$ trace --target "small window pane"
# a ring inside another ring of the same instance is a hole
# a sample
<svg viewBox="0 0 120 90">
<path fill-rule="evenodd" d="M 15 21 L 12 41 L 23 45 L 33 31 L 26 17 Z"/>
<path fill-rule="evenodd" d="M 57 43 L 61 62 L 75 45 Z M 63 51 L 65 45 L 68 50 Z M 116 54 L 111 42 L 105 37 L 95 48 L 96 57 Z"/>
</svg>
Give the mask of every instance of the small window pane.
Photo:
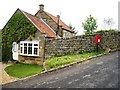
<svg viewBox="0 0 120 90">
<path fill-rule="evenodd" d="M 28 47 L 28 54 L 32 54 L 32 47 Z"/>
<path fill-rule="evenodd" d="M 27 43 L 24 43 L 24 46 L 27 46 Z"/>
<path fill-rule="evenodd" d="M 34 46 L 38 46 L 38 44 L 34 44 Z"/>
<path fill-rule="evenodd" d="M 64 36 L 66 37 L 67 36 L 67 32 L 64 32 Z"/>
<path fill-rule="evenodd" d="M 23 49 L 22 51 L 23 47 L 22 46 L 20 52 L 23 53 Z"/>
<path fill-rule="evenodd" d="M 38 48 L 34 48 L 34 54 L 37 55 L 38 53 Z"/>
<path fill-rule="evenodd" d="M 32 54 L 32 43 L 28 43 L 28 54 Z"/>
<path fill-rule="evenodd" d="M 27 54 L 27 43 L 24 43 L 24 54 Z"/>
<path fill-rule="evenodd" d="M 27 47 L 24 46 L 24 54 L 27 54 Z"/>
<path fill-rule="evenodd" d="M 32 43 L 29 43 L 28 46 L 32 46 Z"/>
</svg>

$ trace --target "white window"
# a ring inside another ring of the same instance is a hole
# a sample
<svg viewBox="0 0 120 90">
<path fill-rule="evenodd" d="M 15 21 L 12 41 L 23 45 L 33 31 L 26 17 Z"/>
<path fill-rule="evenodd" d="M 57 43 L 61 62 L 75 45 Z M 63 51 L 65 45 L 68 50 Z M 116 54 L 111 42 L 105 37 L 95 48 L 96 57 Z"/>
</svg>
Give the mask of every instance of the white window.
<svg viewBox="0 0 120 90">
<path fill-rule="evenodd" d="M 67 33 L 68 32 L 64 31 L 64 37 L 67 37 Z"/>
<path fill-rule="evenodd" d="M 39 41 L 21 41 L 20 44 L 20 55 L 31 56 L 39 56 Z"/>
</svg>

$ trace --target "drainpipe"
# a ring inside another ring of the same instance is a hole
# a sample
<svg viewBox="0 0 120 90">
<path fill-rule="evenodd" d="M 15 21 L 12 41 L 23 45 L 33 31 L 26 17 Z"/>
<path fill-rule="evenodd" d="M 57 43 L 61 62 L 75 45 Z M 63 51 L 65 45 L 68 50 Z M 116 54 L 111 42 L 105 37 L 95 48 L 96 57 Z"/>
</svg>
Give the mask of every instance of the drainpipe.
<svg viewBox="0 0 120 90">
<path fill-rule="evenodd" d="M 43 41 L 44 45 L 43 43 L 43 50 L 44 48 L 43 53 L 42 59 L 43 63 L 43 67 L 46 72 L 47 70 L 47 69 L 45 65 L 45 52 L 46 40 L 45 35 Z"/>
<path fill-rule="evenodd" d="M 58 35 L 59 27 L 59 23 L 60 15 L 57 15 L 58 21 L 58 27 L 56 28 L 58 28 L 56 32 L 56 37 Z"/>
</svg>

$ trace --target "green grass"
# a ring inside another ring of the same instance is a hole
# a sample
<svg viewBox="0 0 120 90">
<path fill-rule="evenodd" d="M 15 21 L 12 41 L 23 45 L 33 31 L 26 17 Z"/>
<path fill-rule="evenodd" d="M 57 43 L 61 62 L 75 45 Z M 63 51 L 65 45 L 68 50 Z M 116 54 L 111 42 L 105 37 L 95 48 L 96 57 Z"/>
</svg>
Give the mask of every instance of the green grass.
<svg viewBox="0 0 120 90">
<path fill-rule="evenodd" d="M 5 71 L 11 76 L 19 78 L 23 78 L 29 76 L 39 73 L 44 70 L 43 69 L 41 66 L 33 64 L 27 64 L 17 63 L 19 64 L 14 64 L 5 68 Z"/>
<path fill-rule="evenodd" d="M 53 57 L 47 60 L 46 62 L 46 66 L 48 70 L 54 68 L 67 64 L 77 61 L 78 61 L 89 58 L 89 57 L 94 56 L 105 52 L 89 52 L 91 53 L 87 53 L 72 55 L 67 55 L 59 57 Z"/>
<path fill-rule="evenodd" d="M 44 70 L 43 67 L 35 64 L 28 64 L 16 63 L 18 64 L 14 64 L 5 68 L 5 70 L 9 75 L 14 77 L 21 78 L 27 77 L 32 75 L 37 74 L 43 71 Z M 105 52 L 91 52 L 89 53 L 78 54 L 72 55 L 67 55 L 58 57 L 54 57 L 50 58 L 46 61 L 46 64 L 47 70 L 54 68 L 56 68 L 63 65 L 78 61 L 89 58 L 89 57 L 94 56 Z"/>
</svg>

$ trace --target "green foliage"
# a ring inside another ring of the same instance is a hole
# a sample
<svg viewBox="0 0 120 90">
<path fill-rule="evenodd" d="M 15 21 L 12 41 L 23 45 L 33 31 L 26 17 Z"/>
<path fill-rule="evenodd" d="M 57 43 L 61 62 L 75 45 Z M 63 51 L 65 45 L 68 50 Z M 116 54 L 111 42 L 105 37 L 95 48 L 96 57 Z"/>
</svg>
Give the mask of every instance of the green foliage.
<svg viewBox="0 0 120 90">
<path fill-rule="evenodd" d="M 27 64 L 17 63 L 19 64 L 14 64 L 5 68 L 5 71 L 11 76 L 19 78 L 23 78 L 29 76 L 40 73 L 41 72 L 44 70 L 41 66 L 33 64 Z"/>
<path fill-rule="evenodd" d="M 100 30 L 94 33 L 101 33 L 112 32 L 116 32 L 118 30 Z"/>
<path fill-rule="evenodd" d="M 120 32 L 117 30 L 112 29 L 110 30 L 101 30 L 93 32 L 86 32 L 86 35 L 84 36 L 90 35 L 103 34 L 111 32 Z"/>
<path fill-rule="evenodd" d="M 85 22 L 82 22 L 82 24 L 85 31 L 86 29 L 85 34 L 92 33 L 94 29 L 95 31 L 97 28 L 97 23 L 96 19 L 93 19 L 95 18 L 90 15 Z"/>
<path fill-rule="evenodd" d="M 74 30 L 74 35 L 75 35 L 79 32 L 75 30 L 75 26 L 74 28 L 70 22 L 69 27 L 73 32 Z"/>
<path fill-rule="evenodd" d="M 43 67 L 35 64 L 30 64 L 16 63 L 18 64 L 14 64 L 5 68 L 5 71 L 11 76 L 19 78 L 23 78 L 29 76 L 40 73 L 41 72 L 44 70 Z M 67 64 L 78 61 L 85 59 L 84 60 L 92 56 L 93 56 L 104 53 L 103 51 L 98 51 L 100 52 L 95 52 L 85 53 L 73 55 L 69 55 L 58 57 L 53 57 L 49 59 L 45 62 L 46 64 L 47 69 L 57 68 L 57 67 Z"/>
<path fill-rule="evenodd" d="M 6 61 L 11 60 L 12 60 L 12 44 L 13 42 L 17 42 L 18 43 L 19 41 L 27 39 L 30 35 L 34 36 L 34 35 L 37 30 L 31 23 L 24 15 L 19 9 L 18 9 L 11 18 L 6 25 L 2 31 L 2 60 Z"/>
<path fill-rule="evenodd" d="M 54 68 L 67 64 L 77 61 L 78 61 L 89 58 L 89 57 L 94 56 L 105 52 L 101 51 L 98 51 L 100 52 L 93 52 L 87 53 L 77 54 L 73 55 L 75 54 L 71 55 L 67 55 L 59 57 L 53 57 L 49 59 L 46 61 L 46 65 L 47 69 L 51 69 Z"/>
<path fill-rule="evenodd" d="M 55 68 L 59 66 L 73 62 L 77 61 L 75 60 L 76 59 L 70 56 L 70 55 L 65 55 L 67 56 L 56 57 L 50 58 L 50 59 L 46 61 L 46 66 L 49 68 L 47 69 Z"/>
</svg>

